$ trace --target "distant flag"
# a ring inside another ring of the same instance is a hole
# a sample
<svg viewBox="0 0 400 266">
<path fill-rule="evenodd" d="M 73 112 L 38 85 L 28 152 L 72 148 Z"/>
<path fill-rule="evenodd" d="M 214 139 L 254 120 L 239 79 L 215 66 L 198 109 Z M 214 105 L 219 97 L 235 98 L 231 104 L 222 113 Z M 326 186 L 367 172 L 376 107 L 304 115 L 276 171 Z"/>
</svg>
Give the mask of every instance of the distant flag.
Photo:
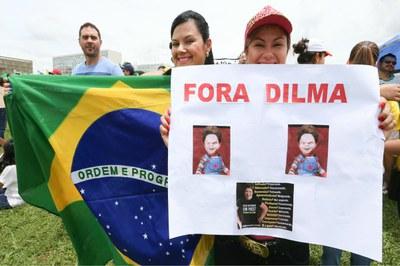
<svg viewBox="0 0 400 266">
<path fill-rule="evenodd" d="M 6 103 L 11 131 L 15 142 L 19 189 L 22 196 L 28 203 L 45 209 L 61 217 L 70 236 L 78 256 L 79 264 L 104 264 L 111 260 L 116 264 L 166 264 L 195 265 L 212 263 L 213 236 L 190 235 L 172 239 L 168 238 L 167 165 L 167 151 L 159 135 L 160 114 L 164 112 L 169 105 L 169 77 L 74 77 L 52 76 L 12 76 L 11 81 L 13 89 L 11 94 L 6 97 Z"/>
</svg>

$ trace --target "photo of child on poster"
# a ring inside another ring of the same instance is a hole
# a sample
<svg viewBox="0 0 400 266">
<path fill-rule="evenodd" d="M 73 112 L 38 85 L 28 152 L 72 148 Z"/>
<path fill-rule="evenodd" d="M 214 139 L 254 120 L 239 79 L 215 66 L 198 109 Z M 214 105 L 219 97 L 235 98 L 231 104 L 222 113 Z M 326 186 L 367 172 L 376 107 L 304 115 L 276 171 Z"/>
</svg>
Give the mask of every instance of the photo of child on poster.
<svg viewBox="0 0 400 266">
<path fill-rule="evenodd" d="M 329 126 L 323 125 L 288 125 L 288 146 L 286 168 L 286 174 L 293 175 L 327 177 L 328 144 Z"/>
<path fill-rule="evenodd" d="M 262 182 L 258 183 L 237 183 L 236 190 L 237 225 L 239 229 L 254 227 L 271 228 L 277 228 L 291 231 L 293 226 L 293 201 L 294 185 L 289 183 L 283 183 Z"/>
<path fill-rule="evenodd" d="M 200 175 L 204 174 L 223 175 L 229 175 L 230 173 L 229 166 L 230 168 L 230 127 L 216 126 L 193 126 L 193 174 Z"/>
</svg>

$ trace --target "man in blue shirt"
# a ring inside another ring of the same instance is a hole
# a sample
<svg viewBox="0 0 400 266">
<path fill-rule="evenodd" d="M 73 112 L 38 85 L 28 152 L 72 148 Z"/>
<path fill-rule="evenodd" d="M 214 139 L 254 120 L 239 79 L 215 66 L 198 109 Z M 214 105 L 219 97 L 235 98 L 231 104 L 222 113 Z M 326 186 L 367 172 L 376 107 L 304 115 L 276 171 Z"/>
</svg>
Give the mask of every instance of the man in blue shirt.
<svg viewBox="0 0 400 266">
<path fill-rule="evenodd" d="M 393 54 L 389 53 L 384 55 L 383 55 L 378 61 L 377 65 L 379 73 L 380 84 L 396 84 L 400 83 L 400 77 L 394 74 L 395 70 L 395 66 L 397 62 L 397 57 Z"/>
<path fill-rule="evenodd" d="M 100 55 L 100 49 L 102 42 L 101 35 L 99 29 L 93 24 L 89 22 L 83 24 L 80 28 L 79 33 L 79 43 L 81 47 L 85 57 L 85 62 L 79 64 L 72 70 L 72 75 L 106 75 L 123 76 L 123 72 L 119 66 L 113 63 L 108 59 Z"/>
</svg>

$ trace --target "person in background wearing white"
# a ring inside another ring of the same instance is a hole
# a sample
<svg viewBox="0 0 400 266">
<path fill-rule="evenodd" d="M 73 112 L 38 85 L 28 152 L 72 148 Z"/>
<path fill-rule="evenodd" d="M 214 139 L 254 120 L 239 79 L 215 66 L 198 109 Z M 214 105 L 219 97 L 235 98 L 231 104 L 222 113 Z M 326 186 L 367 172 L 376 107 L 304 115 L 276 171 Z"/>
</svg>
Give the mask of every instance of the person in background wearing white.
<svg viewBox="0 0 400 266">
<path fill-rule="evenodd" d="M 2 165 L 4 168 L 0 176 L 0 210 L 13 208 L 23 204 L 24 202 L 18 192 L 17 175 L 16 169 L 14 148 L 12 140 L 8 140 L 4 145 L 4 152 Z"/>
<path fill-rule="evenodd" d="M 333 55 L 329 52 L 327 50 L 322 42 L 316 39 L 312 39 L 302 38 L 300 41 L 295 44 L 293 44 L 293 49 L 295 54 L 299 54 L 297 61 L 300 64 L 325 64 L 325 57 L 327 56 L 331 56 Z"/>
</svg>

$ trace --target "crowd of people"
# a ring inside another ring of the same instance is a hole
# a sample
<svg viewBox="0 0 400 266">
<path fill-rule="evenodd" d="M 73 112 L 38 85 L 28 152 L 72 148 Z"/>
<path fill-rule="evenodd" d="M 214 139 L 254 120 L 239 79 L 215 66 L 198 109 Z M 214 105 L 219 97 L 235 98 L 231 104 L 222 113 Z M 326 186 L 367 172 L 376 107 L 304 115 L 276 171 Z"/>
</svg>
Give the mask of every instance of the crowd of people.
<svg viewBox="0 0 400 266">
<path fill-rule="evenodd" d="M 291 47 L 292 23 L 287 17 L 277 10 L 270 6 L 266 6 L 250 19 L 245 30 L 244 47 L 240 57 L 240 63 L 247 64 L 286 64 L 289 48 L 293 47 L 294 53 L 298 54 L 298 64 L 324 64 L 326 56 L 332 56 L 320 40 L 303 38 Z M 347 64 L 360 64 L 376 66 L 379 72 L 381 101 L 380 105 L 381 111 L 378 117 L 380 129 L 384 130 L 387 140 L 385 146 L 385 175 L 383 188 L 384 192 L 389 188 L 391 171 L 397 165 L 395 156 L 400 155 L 400 142 L 398 134 L 399 128 L 395 126 L 399 116 L 398 102 L 400 98 L 400 78 L 393 73 L 397 58 L 392 54 L 383 55 L 378 59 L 379 49 L 375 43 L 368 41 L 364 41 L 355 45 L 350 54 Z M 255 236 L 216 236 L 215 247 L 215 264 L 297 264 L 309 264 L 309 244 L 270 236 Z M 194 65 L 205 65 L 214 63 L 212 47 L 208 24 L 203 16 L 196 12 L 189 10 L 178 15 L 171 25 L 170 36 L 171 59 L 175 67 Z M 137 75 L 131 63 L 127 62 L 119 66 L 100 55 L 100 49 L 102 41 L 99 29 L 93 23 L 84 23 L 79 30 L 79 43 L 85 56 L 85 61 L 75 67 L 72 72 L 73 75 L 111 75 L 115 76 L 130 75 Z M 339 265 L 340 261 L 341 251 L 330 247 L 324 247 L 322 265 Z M 167 147 L 171 113 L 168 109 L 161 118 L 160 133 Z M 372 260 L 352 253 L 352 264 L 363 265 L 369 265 Z M 156 75 L 168 75 L 172 72 L 161 65 L 158 70 L 149 74 Z M 243 200 L 251 200 L 253 191 L 248 187 Z M 4 171 L 13 172 L 8 165 Z M 7 192 L 11 190 L 5 182 Z M 5 89 L 9 89 L 9 84 L 5 84 Z M 259 252 L 265 249 L 269 252 Z"/>
</svg>

